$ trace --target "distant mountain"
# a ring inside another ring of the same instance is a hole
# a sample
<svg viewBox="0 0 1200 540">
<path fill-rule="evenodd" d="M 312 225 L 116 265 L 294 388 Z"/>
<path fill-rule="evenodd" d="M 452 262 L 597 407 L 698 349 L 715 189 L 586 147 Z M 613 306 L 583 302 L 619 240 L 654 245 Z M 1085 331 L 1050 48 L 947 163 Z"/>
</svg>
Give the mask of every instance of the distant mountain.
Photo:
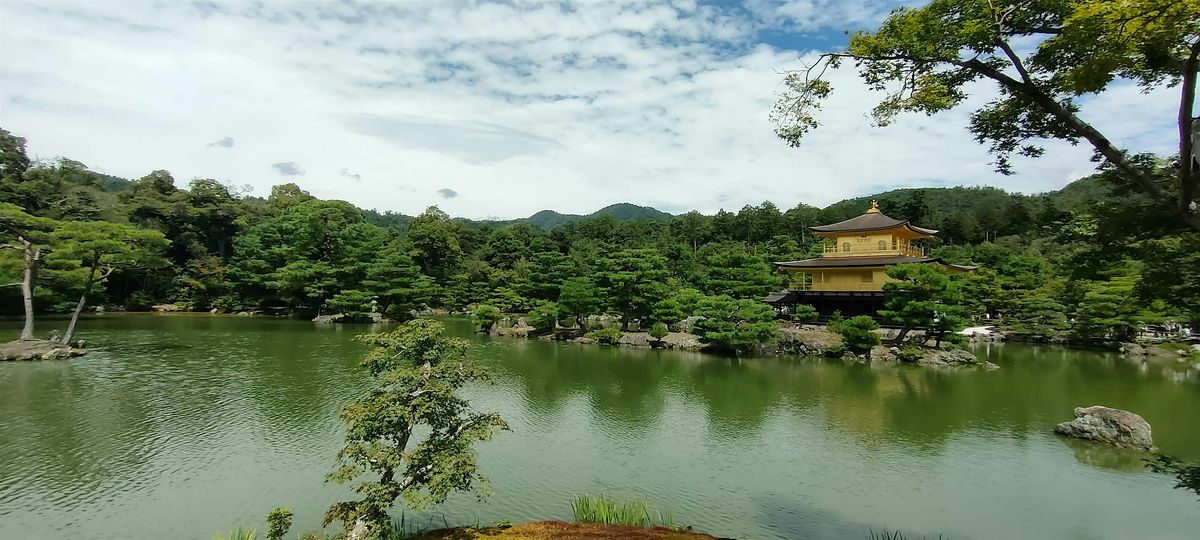
<svg viewBox="0 0 1200 540">
<path fill-rule="evenodd" d="M 666 221 L 672 218 L 671 214 L 649 207 L 636 205 L 628 203 L 618 203 L 606 207 L 587 215 L 565 214 L 550 210 L 542 210 L 527 218 L 488 222 L 495 225 L 525 224 L 545 230 L 550 230 L 568 223 L 583 220 L 602 217 L 609 217 L 617 221 L 632 221 L 643 220 Z"/>
<path fill-rule="evenodd" d="M 987 209 L 1002 209 L 1006 207 L 1013 196 L 1000 188 L 988 187 L 957 187 L 945 188 L 903 188 L 861 197 L 846 199 L 825 207 L 822 214 L 824 219 L 832 221 L 840 221 L 860 214 L 870 205 L 870 201 L 876 200 L 884 213 L 896 218 L 909 219 L 922 223 L 939 222 L 946 216 L 958 212 L 977 212 Z"/>
</svg>

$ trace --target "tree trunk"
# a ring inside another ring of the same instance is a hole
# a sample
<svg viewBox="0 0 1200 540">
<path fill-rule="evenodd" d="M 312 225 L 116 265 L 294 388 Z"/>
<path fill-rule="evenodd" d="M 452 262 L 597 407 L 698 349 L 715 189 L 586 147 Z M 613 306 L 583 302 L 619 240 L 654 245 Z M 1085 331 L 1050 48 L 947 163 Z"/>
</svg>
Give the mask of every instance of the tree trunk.
<svg viewBox="0 0 1200 540">
<path fill-rule="evenodd" d="M 22 290 L 24 310 L 24 324 L 20 336 L 20 340 L 32 340 L 34 328 L 33 293 L 36 277 L 37 267 L 40 262 L 41 254 L 40 248 L 33 248 L 31 243 L 23 238 L 18 238 L 23 244 L 24 268 L 22 285 Z"/>
<path fill-rule="evenodd" d="M 65 332 L 61 339 L 62 343 L 66 344 L 70 344 L 81 312 L 86 304 L 86 300 L 95 282 L 96 267 L 98 264 L 98 260 L 94 259 L 90 268 L 88 277 L 85 286 Z"/>
<path fill-rule="evenodd" d="M 905 325 L 895 339 L 894 343 L 897 345 L 901 345 L 904 339 L 910 331 L 911 327 Z"/>
<path fill-rule="evenodd" d="M 1180 193 L 1179 199 L 1180 211 L 1186 213 L 1194 213 L 1193 202 L 1197 182 L 1192 157 L 1194 150 L 1192 136 L 1193 110 L 1196 94 L 1197 76 L 1200 69 L 1200 40 L 1191 47 L 1191 53 L 1183 65 L 1181 97 L 1178 118 L 1180 161 L 1179 177 Z"/>
<path fill-rule="evenodd" d="M 1143 188 L 1150 197 L 1161 204 L 1168 204 L 1176 209 L 1176 214 L 1181 222 L 1193 230 L 1200 231 L 1200 215 L 1195 212 L 1187 200 L 1182 204 L 1169 192 L 1157 184 L 1154 179 L 1130 160 L 1124 151 L 1118 148 L 1093 126 L 1068 109 L 1055 99 L 1034 85 L 1017 80 L 976 59 L 965 62 L 951 61 L 950 63 L 975 71 L 1005 86 L 1011 91 L 1025 96 L 1032 100 L 1048 113 L 1064 123 L 1076 134 L 1090 143 L 1094 149 L 1114 166 Z"/>
</svg>

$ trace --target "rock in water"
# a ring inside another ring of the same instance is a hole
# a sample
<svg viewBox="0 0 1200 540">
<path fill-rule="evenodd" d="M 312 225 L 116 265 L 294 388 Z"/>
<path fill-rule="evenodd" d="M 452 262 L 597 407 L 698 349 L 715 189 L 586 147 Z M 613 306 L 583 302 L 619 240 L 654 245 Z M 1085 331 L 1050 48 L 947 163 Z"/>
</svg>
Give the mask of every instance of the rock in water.
<svg viewBox="0 0 1200 540">
<path fill-rule="evenodd" d="M 1073 437 L 1093 440 L 1127 448 L 1150 450 L 1154 448 L 1152 438 L 1151 427 L 1141 416 L 1128 411 L 1100 406 L 1074 408 L 1075 419 L 1055 426 L 1055 432 Z"/>
<path fill-rule="evenodd" d="M 15 360 L 19 361 L 32 360 L 59 360 L 84 355 L 86 350 L 56 341 L 44 340 L 14 340 L 0 346 L 0 360 Z"/>
</svg>

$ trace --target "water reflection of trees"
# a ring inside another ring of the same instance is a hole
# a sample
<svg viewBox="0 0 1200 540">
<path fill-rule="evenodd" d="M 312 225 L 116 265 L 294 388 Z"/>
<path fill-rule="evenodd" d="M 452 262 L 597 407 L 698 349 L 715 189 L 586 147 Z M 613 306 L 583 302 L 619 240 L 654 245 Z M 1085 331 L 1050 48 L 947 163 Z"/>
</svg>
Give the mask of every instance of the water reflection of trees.
<svg viewBox="0 0 1200 540">
<path fill-rule="evenodd" d="M 506 373 L 516 376 L 510 379 L 520 385 L 527 407 L 541 415 L 557 414 L 575 394 L 586 398 L 596 420 L 631 433 L 641 433 L 654 428 L 666 404 L 665 379 L 676 377 L 680 367 L 679 363 L 656 358 L 658 351 L 588 347 L 566 344 L 518 341 L 512 346 L 488 345 L 487 352 L 500 357 L 497 364 L 501 377 Z"/>
<path fill-rule="evenodd" d="M 920 368 L 909 366 L 843 365 L 836 361 L 796 358 L 733 359 L 666 351 L 534 343 L 506 349 L 509 355 L 499 362 L 519 383 L 529 408 L 552 414 L 576 394 L 586 396 L 597 417 L 638 434 L 660 422 L 671 392 L 704 406 L 709 428 L 717 434 L 733 435 L 752 434 L 774 415 L 814 410 L 830 429 L 847 434 L 866 446 L 901 445 L 930 450 L 941 447 L 957 435 L 972 430 L 999 432 L 1020 438 L 1048 435 L 1051 425 L 1070 418 L 1073 407 L 1100 404 L 1137 411 L 1153 423 L 1158 444 L 1181 456 L 1200 456 L 1200 442 L 1187 415 L 1176 414 L 1200 406 L 1200 384 L 1179 384 L 1170 378 L 1110 356 L 1051 348 L 1034 348 L 1010 345 L 992 350 L 992 358 L 1004 365 L 998 370 Z"/>
</svg>

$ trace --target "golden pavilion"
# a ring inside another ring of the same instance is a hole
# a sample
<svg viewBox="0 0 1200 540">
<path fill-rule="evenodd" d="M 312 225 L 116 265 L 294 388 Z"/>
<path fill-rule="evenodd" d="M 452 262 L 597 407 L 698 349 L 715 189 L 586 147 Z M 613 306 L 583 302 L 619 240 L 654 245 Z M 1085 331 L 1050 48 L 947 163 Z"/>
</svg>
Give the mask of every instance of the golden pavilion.
<svg viewBox="0 0 1200 540">
<path fill-rule="evenodd" d="M 822 256 L 818 258 L 773 263 L 793 276 L 789 289 L 768 295 L 764 300 L 784 314 L 797 304 L 810 304 L 824 317 L 836 310 L 847 316 L 863 314 L 874 315 L 883 307 L 884 295 L 883 284 L 891 280 L 885 272 L 889 266 L 907 263 L 937 264 L 952 273 L 970 272 L 974 267 L 949 264 L 936 257 L 927 257 L 919 241 L 933 237 L 938 231 L 913 225 L 909 221 L 892 218 L 880 212 L 876 202 L 872 201 L 870 206 L 863 214 L 841 222 L 810 228 L 815 234 L 825 239 Z"/>
</svg>

